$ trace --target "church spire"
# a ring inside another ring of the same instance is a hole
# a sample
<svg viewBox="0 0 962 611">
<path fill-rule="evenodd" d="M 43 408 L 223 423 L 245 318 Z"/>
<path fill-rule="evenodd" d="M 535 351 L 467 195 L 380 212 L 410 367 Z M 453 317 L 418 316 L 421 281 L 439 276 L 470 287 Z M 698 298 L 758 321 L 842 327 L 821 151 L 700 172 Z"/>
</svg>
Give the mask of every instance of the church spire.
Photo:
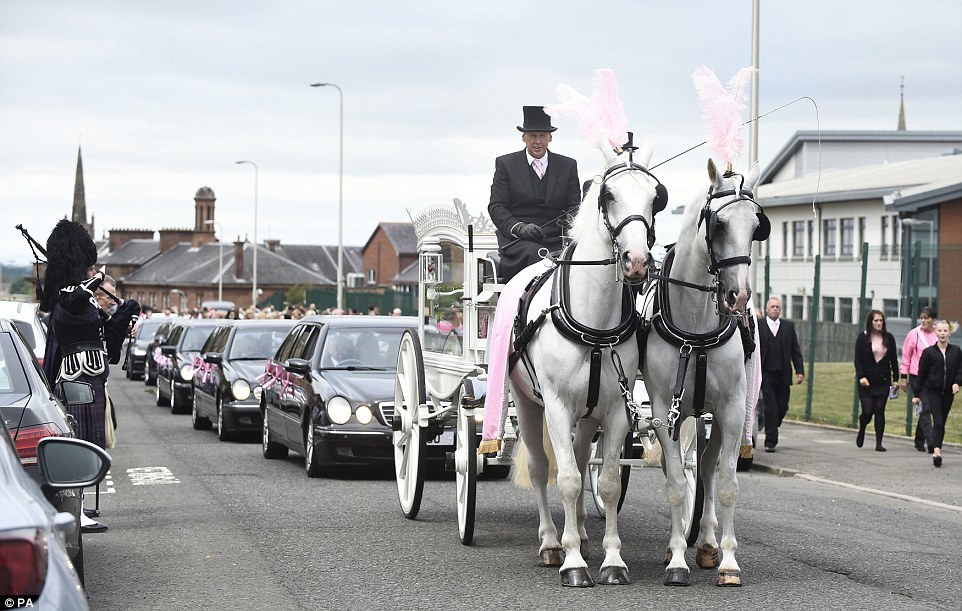
<svg viewBox="0 0 962 611">
<path fill-rule="evenodd" d="M 82 163 L 81 149 L 78 145 L 78 154 L 72 212 L 70 218 L 84 226 L 90 236 L 94 238 L 94 231 L 93 224 L 87 222 L 87 217 L 85 199 L 85 193 Z"/>
<path fill-rule="evenodd" d="M 897 131 L 906 131 L 905 115 L 904 102 L 904 77 L 905 76 L 901 77 L 900 92 L 900 104 Z"/>
</svg>

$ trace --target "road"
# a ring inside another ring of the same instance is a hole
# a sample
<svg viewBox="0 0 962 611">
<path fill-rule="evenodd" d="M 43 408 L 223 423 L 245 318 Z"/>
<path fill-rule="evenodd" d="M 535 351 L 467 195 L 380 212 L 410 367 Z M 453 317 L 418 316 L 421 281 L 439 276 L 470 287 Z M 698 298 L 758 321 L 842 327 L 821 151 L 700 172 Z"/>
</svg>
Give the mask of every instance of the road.
<svg viewBox="0 0 962 611">
<path fill-rule="evenodd" d="M 189 419 L 157 406 L 144 383 L 127 381 L 117 369 L 110 385 L 120 419 L 109 493 L 102 494 L 101 507 L 109 532 L 84 536 L 88 592 L 91 609 L 496 609 L 611 608 L 916 609 L 957 608 L 962 594 L 958 549 L 962 549 L 962 497 L 959 493 L 962 451 L 946 449 L 946 467 L 936 470 L 904 440 L 887 441 L 888 453 L 854 449 L 852 433 L 785 424 L 778 453 L 757 456 L 760 469 L 740 474 L 736 526 L 744 587 L 735 590 L 714 587 L 714 572 L 695 568 L 691 549 L 692 586 L 686 589 L 661 586 L 667 519 L 663 475 L 655 468 L 634 469 L 620 521 L 624 557 L 634 583 L 573 591 L 560 586 L 557 570 L 537 567 L 537 508 L 532 494 L 506 481 L 479 482 L 476 543 L 468 548 L 458 543 L 453 479 L 429 479 L 418 520 L 405 520 L 400 511 L 392 472 L 359 472 L 328 479 L 307 479 L 297 455 L 278 461 L 263 460 L 258 439 L 222 444 L 211 431 L 193 431 Z M 603 523 L 590 508 L 588 525 L 592 571 L 600 560 Z M 814 462 L 812 478 L 806 478 L 806 456 Z M 563 519 L 556 503 L 556 524 Z"/>
</svg>

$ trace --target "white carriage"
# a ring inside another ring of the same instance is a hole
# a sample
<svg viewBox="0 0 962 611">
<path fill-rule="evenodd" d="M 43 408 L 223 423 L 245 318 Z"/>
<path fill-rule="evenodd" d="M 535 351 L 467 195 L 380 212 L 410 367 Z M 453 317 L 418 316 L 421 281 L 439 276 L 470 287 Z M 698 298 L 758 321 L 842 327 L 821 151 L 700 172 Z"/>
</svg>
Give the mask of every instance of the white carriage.
<svg viewBox="0 0 962 611">
<path fill-rule="evenodd" d="M 503 285 L 498 284 L 496 266 L 498 245 L 493 224 L 485 215 L 471 216 L 459 198 L 452 203 L 431 205 L 411 215 L 418 241 L 418 333 L 405 332 L 399 347 L 393 426 L 396 483 L 402 512 L 408 519 L 415 519 L 420 509 L 425 479 L 425 451 L 428 441 L 454 433 L 455 451 L 446 464 L 455 472 L 459 539 L 467 546 L 473 541 L 478 476 L 506 477 L 512 464 L 512 453 L 517 437 L 517 419 L 510 404 L 495 452 L 478 454 L 487 382 L 489 329 Z M 706 442 L 706 420 L 691 418 L 681 426 L 682 456 L 689 485 L 687 498 L 689 543 L 695 541 L 703 497 L 697 459 Z M 650 408 L 642 381 L 635 382 L 637 405 L 627 451 L 621 460 L 622 495 L 618 507 L 624 500 L 631 469 L 646 466 L 643 453 L 651 451 L 655 440 Z M 604 516 L 604 506 L 597 489 L 604 436 L 600 431 L 593 446 L 587 482 L 598 513 Z"/>
</svg>

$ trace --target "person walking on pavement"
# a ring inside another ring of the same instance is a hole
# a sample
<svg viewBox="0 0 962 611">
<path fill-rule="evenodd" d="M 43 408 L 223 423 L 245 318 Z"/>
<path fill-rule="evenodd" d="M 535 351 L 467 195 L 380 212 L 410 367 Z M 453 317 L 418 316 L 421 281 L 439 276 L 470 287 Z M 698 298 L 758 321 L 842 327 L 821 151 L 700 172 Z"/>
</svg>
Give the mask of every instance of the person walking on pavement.
<svg viewBox="0 0 962 611">
<path fill-rule="evenodd" d="M 941 451 L 946 421 L 954 399 L 962 384 L 962 349 L 955 345 L 949 343 L 949 337 L 955 329 L 948 321 L 940 320 L 935 324 L 936 344 L 923 350 L 919 362 L 918 374 L 913 382 L 913 403 L 922 404 L 919 421 L 928 446 L 933 452 L 933 463 L 935 467 L 941 467 L 943 461 Z"/>
<path fill-rule="evenodd" d="M 507 282 L 522 269 L 540 260 L 539 249 L 546 248 L 550 251 L 559 250 L 562 245 L 562 224 L 569 213 L 575 212 L 580 203 L 581 193 L 576 160 L 547 150 L 555 128 L 541 106 L 523 106 L 524 123 L 516 128 L 521 131 L 525 149 L 497 157 L 488 209 L 490 218 L 496 226 L 501 260 L 499 270 L 503 282 Z"/>
<path fill-rule="evenodd" d="M 875 418 L 876 451 L 887 451 L 882 445 L 885 424 L 885 409 L 892 385 L 899 381 L 899 370 L 895 347 L 895 340 L 891 333 L 887 332 L 884 314 L 878 310 L 871 310 L 866 319 L 866 328 L 856 339 L 854 361 L 861 408 L 856 445 L 862 448 L 867 425 Z"/>
<path fill-rule="evenodd" d="M 903 392 L 913 386 L 913 382 L 918 373 L 919 360 L 924 349 L 935 344 L 936 338 L 934 327 L 937 313 L 934 307 L 928 306 L 922 308 L 919 319 L 920 324 L 908 332 L 903 343 L 901 355 L 902 361 L 900 368 L 900 387 Z M 915 448 L 919 451 L 925 451 L 925 440 L 921 427 L 920 421 L 917 421 L 914 437 Z M 929 446 L 929 453 L 934 452 Z"/>
<path fill-rule="evenodd" d="M 791 387 L 793 381 L 792 372 L 793 366 L 795 371 L 794 382 L 799 385 L 804 379 L 804 367 L 802 355 L 792 321 L 780 318 L 781 301 L 773 296 L 766 304 L 765 324 L 759 324 L 760 348 L 762 367 L 762 393 L 764 400 L 765 452 L 774 452 L 778 442 L 778 429 L 788 411 Z"/>
</svg>

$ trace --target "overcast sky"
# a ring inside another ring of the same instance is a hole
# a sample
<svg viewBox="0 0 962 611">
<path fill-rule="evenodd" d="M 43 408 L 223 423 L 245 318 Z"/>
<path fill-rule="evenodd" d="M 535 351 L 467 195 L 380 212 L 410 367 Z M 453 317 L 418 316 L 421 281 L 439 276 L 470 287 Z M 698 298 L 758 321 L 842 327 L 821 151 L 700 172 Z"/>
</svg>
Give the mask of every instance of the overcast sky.
<svg viewBox="0 0 962 611">
<path fill-rule="evenodd" d="M 361 246 L 380 221 L 408 221 L 406 210 L 459 197 L 476 213 L 486 207 L 495 156 L 523 147 L 517 130 L 523 105 L 553 103 L 559 82 L 588 94 L 594 69 L 613 68 L 632 131 L 653 143 L 655 164 L 706 139 L 690 75 L 699 64 L 712 68 L 724 82 L 751 61 L 751 1 L 678 2 L 673 0 L 413 2 L 96 1 L 0 0 L 0 207 L 5 225 L 0 231 L 0 262 L 28 262 L 30 250 L 13 227 L 20 222 L 43 242 L 56 220 L 70 214 L 78 144 L 82 146 L 88 215 L 94 215 L 98 235 L 112 228 L 192 227 L 194 192 L 208 185 L 217 195 L 216 214 L 227 240 L 254 235 L 254 168 L 233 162 L 250 159 L 259 166 L 257 239 L 275 238 L 287 243 L 337 243 L 338 163 L 338 90 L 308 87 L 319 80 L 338 84 L 344 93 L 344 242 Z M 906 123 L 910 130 L 962 130 L 962 2 L 958 1 L 761 1 L 759 110 L 763 113 L 805 95 L 818 102 L 821 130 L 896 128 L 900 77 L 905 77 Z M 760 121 L 759 160 L 768 162 L 796 131 L 818 128 L 812 105 L 795 104 Z M 704 189 L 707 149 L 703 147 L 656 170 L 678 205 Z M 602 155 L 578 139 L 574 124 L 560 119 L 551 150 L 577 158 L 583 181 L 600 170 Z M 748 147 L 739 162 L 747 169 Z"/>
</svg>

